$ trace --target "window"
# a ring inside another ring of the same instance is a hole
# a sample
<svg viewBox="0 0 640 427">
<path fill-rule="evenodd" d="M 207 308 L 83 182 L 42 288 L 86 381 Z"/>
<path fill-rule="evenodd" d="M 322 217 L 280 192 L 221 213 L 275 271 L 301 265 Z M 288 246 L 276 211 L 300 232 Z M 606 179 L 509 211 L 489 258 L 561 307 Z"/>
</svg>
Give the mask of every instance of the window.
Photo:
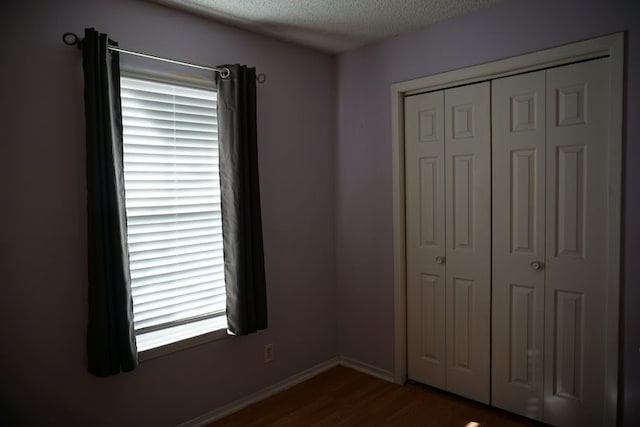
<svg viewBox="0 0 640 427">
<path fill-rule="evenodd" d="M 214 88 L 198 87 L 185 82 L 160 81 L 123 73 L 121 81 L 126 206 L 134 319 L 138 351 L 144 351 L 217 330 L 226 329 L 224 268 L 217 139 L 216 95 Z"/>
</svg>

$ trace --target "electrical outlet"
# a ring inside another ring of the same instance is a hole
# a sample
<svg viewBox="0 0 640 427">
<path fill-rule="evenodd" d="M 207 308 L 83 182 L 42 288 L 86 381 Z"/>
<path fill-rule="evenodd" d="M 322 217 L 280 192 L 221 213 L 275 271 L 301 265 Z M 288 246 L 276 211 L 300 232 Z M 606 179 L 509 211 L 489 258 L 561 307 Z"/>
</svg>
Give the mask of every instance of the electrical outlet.
<svg viewBox="0 0 640 427">
<path fill-rule="evenodd" d="M 265 344 L 264 347 L 264 363 L 268 363 L 273 361 L 274 359 L 274 345 L 272 344 Z"/>
</svg>

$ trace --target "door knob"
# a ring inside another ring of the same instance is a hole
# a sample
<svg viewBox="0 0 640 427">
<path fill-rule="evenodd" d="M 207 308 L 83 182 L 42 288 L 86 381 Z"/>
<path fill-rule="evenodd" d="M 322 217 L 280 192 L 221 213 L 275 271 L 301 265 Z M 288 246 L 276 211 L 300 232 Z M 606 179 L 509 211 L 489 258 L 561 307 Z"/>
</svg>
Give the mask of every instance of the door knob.
<svg viewBox="0 0 640 427">
<path fill-rule="evenodd" d="M 441 256 L 437 256 L 436 259 L 436 263 L 439 264 L 443 264 L 445 261 L 445 257 Z"/>
<path fill-rule="evenodd" d="M 543 269 L 543 263 L 538 261 L 534 261 L 530 263 L 531 268 L 536 271 L 539 270 Z"/>
</svg>

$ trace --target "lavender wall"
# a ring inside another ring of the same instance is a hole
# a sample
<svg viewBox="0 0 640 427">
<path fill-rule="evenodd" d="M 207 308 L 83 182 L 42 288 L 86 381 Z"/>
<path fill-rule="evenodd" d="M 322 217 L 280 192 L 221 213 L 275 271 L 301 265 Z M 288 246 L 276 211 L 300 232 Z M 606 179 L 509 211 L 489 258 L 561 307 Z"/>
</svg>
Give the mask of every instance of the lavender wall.
<svg viewBox="0 0 640 427">
<path fill-rule="evenodd" d="M 129 0 L 4 1 L 1 6 L 0 47 L 3 57 L 0 73 L 3 84 L 0 94 L 2 138 L 0 144 L 0 341 L 0 425 L 176 425 L 337 355 L 336 292 L 335 288 L 333 155 L 335 90 L 333 78 L 334 60 L 329 56 L 207 21 L 147 2 Z M 251 336 L 228 338 L 143 363 L 136 371 L 102 380 L 87 374 L 84 341 L 86 326 L 86 242 L 83 87 L 80 51 L 62 45 L 61 35 L 68 30 L 81 34 L 85 26 L 94 26 L 129 48 L 205 64 L 243 62 L 267 74 L 268 82 L 258 88 L 259 147 L 270 320 L 270 329 Z M 265 366 L 262 360 L 262 345 L 274 342 L 276 361 Z"/>
<path fill-rule="evenodd" d="M 638 116 L 640 112 L 640 16 L 636 0 L 507 0 L 494 7 L 339 56 L 337 71 L 331 57 L 137 0 L 32 0 L 1 5 L 0 47 L 3 54 L 0 122 L 3 135 L 0 145 L 0 338 L 0 362 L 4 368 L 0 386 L 0 423 L 19 419 L 21 424 L 114 425 L 176 425 L 341 353 L 391 371 L 393 367 L 393 313 L 390 112 L 389 93 L 390 83 L 512 56 L 617 31 L 628 30 L 625 182 L 624 353 L 625 425 L 640 423 L 640 313 L 633 308 L 640 302 L 640 218 L 640 172 L 632 166 L 640 160 Z M 104 380 L 86 374 L 84 344 L 86 321 L 86 256 L 82 81 L 80 52 L 64 46 L 59 39 L 65 30 L 80 33 L 88 25 L 110 34 L 125 47 L 206 64 L 237 62 L 253 65 L 268 75 L 268 83 L 258 88 L 261 174 L 271 328 L 249 337 L 225 339 L 143 363 L 136 371 Z M 276 343 L 276 362 L 262 364 L 262 344 Z"/>
<path fill-rule="evenodd" d="M 341 55 L 338 64 L 338 138 L 336 150 L 336 245 L 339 312 L 339 353 L 392 371 L 394 340 L 393 324 L 392 193 L 390 108 L 390 83 L 470 66 L 615 32 L 628 30 L 627 48 L 628 52 L 626 98 L 625 190 L 624 263 L 623 349 L 624 414 L 625 425 L 640 425 L 640 311 L 636 308 L 640 302 L 640 205 L 640 170 L 637 166 L 640 161 L 640 80 L 640 3 L 636 0 L 538 0 L 506 0 L 494 8 L 480 11 Z"/>
</svg>

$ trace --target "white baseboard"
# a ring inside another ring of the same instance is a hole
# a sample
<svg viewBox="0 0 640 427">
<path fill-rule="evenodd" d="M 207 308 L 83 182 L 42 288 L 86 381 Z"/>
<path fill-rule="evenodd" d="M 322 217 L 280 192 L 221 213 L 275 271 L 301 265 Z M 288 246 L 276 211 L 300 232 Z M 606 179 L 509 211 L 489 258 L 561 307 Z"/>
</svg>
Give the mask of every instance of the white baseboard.
<svg viewBox="0 0 640 427">
<path fill-rule="evenodd" d="M 343 356 L 339 358 L 339 364 L 341 365 L 358 371 L 378 378 L 390 382 L 395 382 L 393 373 L 363 362 L 347 357 Z"/>
<path fill-rule="evenodd" d="M 291 376 L 277 383 L 267 387 L 257 392 L 211 411 L 191 420 L 181 424 L 177 427 L 202 427 L 222 418 L 292 387 L 317 375 L 327 370 L 337 366 L 344 366 L 389 382 L 394 382 L 394 378 L 393 373 L 351 358 L 345 357 L 335 357 L 301 372 Z"/>
<path fill-rule="evenodd" d="M 200 416 L 196 418 L 179 425 L 179 427 L 201 427 L 238 411 L 246 407 L 263 400 L 273 395 L 281 392 L 313 377 L 340 364 L 340 357 L 335 357 L 301 372 L 291 376 L 281 381 L 243 398 L 237 400 Z"/>
</svg>

